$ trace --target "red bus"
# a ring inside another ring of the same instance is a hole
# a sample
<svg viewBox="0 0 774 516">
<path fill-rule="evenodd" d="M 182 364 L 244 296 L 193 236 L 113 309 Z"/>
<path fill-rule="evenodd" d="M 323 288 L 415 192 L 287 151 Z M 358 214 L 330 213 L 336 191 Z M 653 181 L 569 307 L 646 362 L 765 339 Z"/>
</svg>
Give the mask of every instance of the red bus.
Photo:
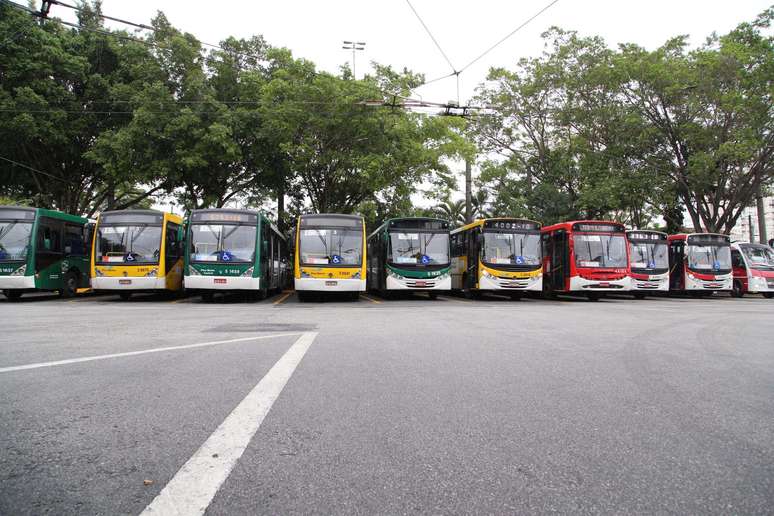
<svg viewBox="0 0 774 516">
<path fill-rule="evenodd" d="M 635 298 L 642 299 L 650 292 L 669 292 L 669 284 L 668 235 L 662 232 L 649 230 L 631 230 L 626 233 L 629 246 L 631 289 Z"/>
<path fill-rule="evenodd" d="M 749 243 L 733 243 L 731 247 L 731 254 L 733 270 L 733 285 L 732 296 L 741 297 L 747 293 L 759 293 L 769 299 L 774 298 L 774 248 L 763 244 Z"/>
<path fill-rule="evenodd" d="M 710 233 L 669 235 L 670 291 L 675 292 L 687 292 L 693 295 L 710 295 L 717 291 L 731 291 L 733 282 L 730 243 L 730 237 L 726 235 Z"/>
<path fill-rule="evenodd" d="M 627 240 L 623 224 L 606 221 L 585 220 L 565 222 L 545 227 L 541 230 L 543 248 L 544 282 L 543 289 L 549 297 L 557 293 L 585 293 L 588 298 L 595 301 L 602 297 L 605 292 L 621 292 L 630 290 L 630 272 Z"/>
</svg>

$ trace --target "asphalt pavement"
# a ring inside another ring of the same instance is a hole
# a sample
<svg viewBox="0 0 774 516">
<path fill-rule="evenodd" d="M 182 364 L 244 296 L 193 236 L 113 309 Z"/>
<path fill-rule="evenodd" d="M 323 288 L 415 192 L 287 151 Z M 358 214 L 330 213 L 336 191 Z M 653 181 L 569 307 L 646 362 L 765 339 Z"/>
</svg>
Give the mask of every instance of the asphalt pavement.
<svg viewBox="0 0 774 516">
<path fill-rule="evenodd" d="M 332 299 L 300 304 L 294 293 L 256 302 L 230 295 L 208 305 L 197 298 L 138 296 L 125 303 L 112 296 L 83 296 L 70 300 L 44 295 L 26 297 L 16 304 L 0 300 L 0 514 L 166 514 L 170 500 L 189 513 L 225 514 L 398 513 L 651 513 L 772 514 L 774 507 L 774 301 L 760 298 L 662 298 L 639 301 L 622 296 L 594 302 L 578 299 L 513 301 L 491 296 L 477 301 L 449 296 L 387 300 L 368 294 L 357 301 Z"/>
</svg>

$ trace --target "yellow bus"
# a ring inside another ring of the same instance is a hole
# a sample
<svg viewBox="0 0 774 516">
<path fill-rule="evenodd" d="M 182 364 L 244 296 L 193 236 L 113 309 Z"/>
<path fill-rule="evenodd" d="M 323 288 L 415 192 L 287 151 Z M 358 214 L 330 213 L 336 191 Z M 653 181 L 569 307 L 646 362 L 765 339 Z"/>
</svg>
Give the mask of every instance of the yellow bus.
<svg viewBox="0 0 774 516">
<path fill-rule="evenodd" d="M 366 289 L 366 268 L 365 225 L 362 216 L 338 214 L 309 214 L 300 216 L 297 223 L 295 239 L 294 268 L 295 289 L 298 293 L 300 300 L 305 300 L 309 292 L 349 292 L 355 298 Z"/>
<path fill-rule="evenodd" d="M 92 242 L 91 265 L 91 283 L 94 291 L 118 293 L 123 300 L 128 300 L 133 292 L 177 292 L 182 289 L 183 267 L 183 221 L 180 216 L 155 210 L 124 210 L 101 213 L 97 221 Z"/>
<path fill-rule="evenodd" d="M 474 297 L 483 291 L 496 291 L 502 294 L 508 294 L 515 299 L 519 298 L 527 291 L 542 291 L 542 261 L 540 224 L 531 220 L 504 218 L 479 219 L 451 232 L 452 276 L 452 289 L 462 291 L 468 297 Z"/>
</svg>

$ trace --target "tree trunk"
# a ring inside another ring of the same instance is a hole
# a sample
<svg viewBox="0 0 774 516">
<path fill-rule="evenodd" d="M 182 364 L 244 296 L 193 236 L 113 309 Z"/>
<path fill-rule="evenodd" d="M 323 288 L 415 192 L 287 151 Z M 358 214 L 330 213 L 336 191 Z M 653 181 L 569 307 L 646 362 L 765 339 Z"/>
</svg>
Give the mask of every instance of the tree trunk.
<svg viewBox="0 0 774 516">
<path fill-rule="evenodd" d="M 767 233 L 765 215 L 765 208 L 764 199 L 762 195 L 760 183 L 759 183 L 756 190 L 756 199 L 758 222 L 758 228 L 759 242 L 762 244 L 767 244 L 768 237 Z"/>
<path fill-rule="evenodd" d="M 465 224 L 472 222 L 472 178 L 471 163 L 467 158 L 465 161 Z"/>
<path fill-rule="evenodd" d="M 279 186 L 277 192 L 277 223 L 279 231 L 284 233 L 285 198 L 285 191 L 284 186 Z"/>
</svg>

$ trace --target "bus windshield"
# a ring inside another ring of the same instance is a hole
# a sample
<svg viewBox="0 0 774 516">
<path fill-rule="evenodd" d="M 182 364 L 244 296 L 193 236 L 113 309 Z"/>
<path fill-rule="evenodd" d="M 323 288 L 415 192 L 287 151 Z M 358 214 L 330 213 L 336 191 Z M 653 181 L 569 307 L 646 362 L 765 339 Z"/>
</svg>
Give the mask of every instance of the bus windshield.
<svg viewBox="0 0 774 516">
<path fill-rule="evenodd" d="M 25 261 L 27 257 L 32 229 L 32 222 L 6 221 L 0 221 L 0 261 Z"/>
<path fill-rule="evenodd" d="M 162 228 L 158 226 L 144 225 L 114 225 L 110 226 L 98 226 L 97 234 L 96 258 L 100 263 L 120 263 L 129 264 L 136 263 L 140 264 L 158 263 L 160 254 Z"/>
<path fill-rule="evenodd" d="M 762 270 L 774 270 L 774 249 L 767 246 L 742 245 L 741 248 L 744 253 L 748 263 L 753 269 Z"/>
<path fill-rule="evenodd" d="M 623 235 L 603 234 L 573 234 L 575 261 L 577 267 L 627 267 L 626 239 Z"/>
<path fill-rule="evenodd" d="M 191 261 L 198 262 L 251 262 L 255 260 L 256 226 L 220 224 L 192 224 L 191 229 L 190 253 Z"/>
<path fill-rule="evenodd" d="M 361 229 L 329 228 L 331 229 L 302 229 L 299 240 L 300 263 L 310 265 L 343 265 L 358 266 L 362 265 L 363 234 Z"/>
<path fill-rule="evenodd" d="M 492 232 L 484 232 L 484 240 L 482 248 L 482 262 L 498 265 L 541 265 L 540 234 Z"/>
<path fill-rule="evenodd" d="M 668 269 L 668 247 L 666 243 L 644 242 L 630 242 L 630 264 L 633 269 Z"/>
<path fill-rule="evenodd" d="M 399 231 L 390 231 L 390 240 L 391 248 L 390 259 L 394 264 L 421 265 L 449 265 L 449 238 L 448 233 L 415 233 Z"/>
<path fill-rule="evenodd" d="M 687 252 L 688 268 L 698 271 L 708 271 L 731 270 L 731 254 L 729 245 L 720 246 L 716 245 L 687 245 Z"/>
</svg>

